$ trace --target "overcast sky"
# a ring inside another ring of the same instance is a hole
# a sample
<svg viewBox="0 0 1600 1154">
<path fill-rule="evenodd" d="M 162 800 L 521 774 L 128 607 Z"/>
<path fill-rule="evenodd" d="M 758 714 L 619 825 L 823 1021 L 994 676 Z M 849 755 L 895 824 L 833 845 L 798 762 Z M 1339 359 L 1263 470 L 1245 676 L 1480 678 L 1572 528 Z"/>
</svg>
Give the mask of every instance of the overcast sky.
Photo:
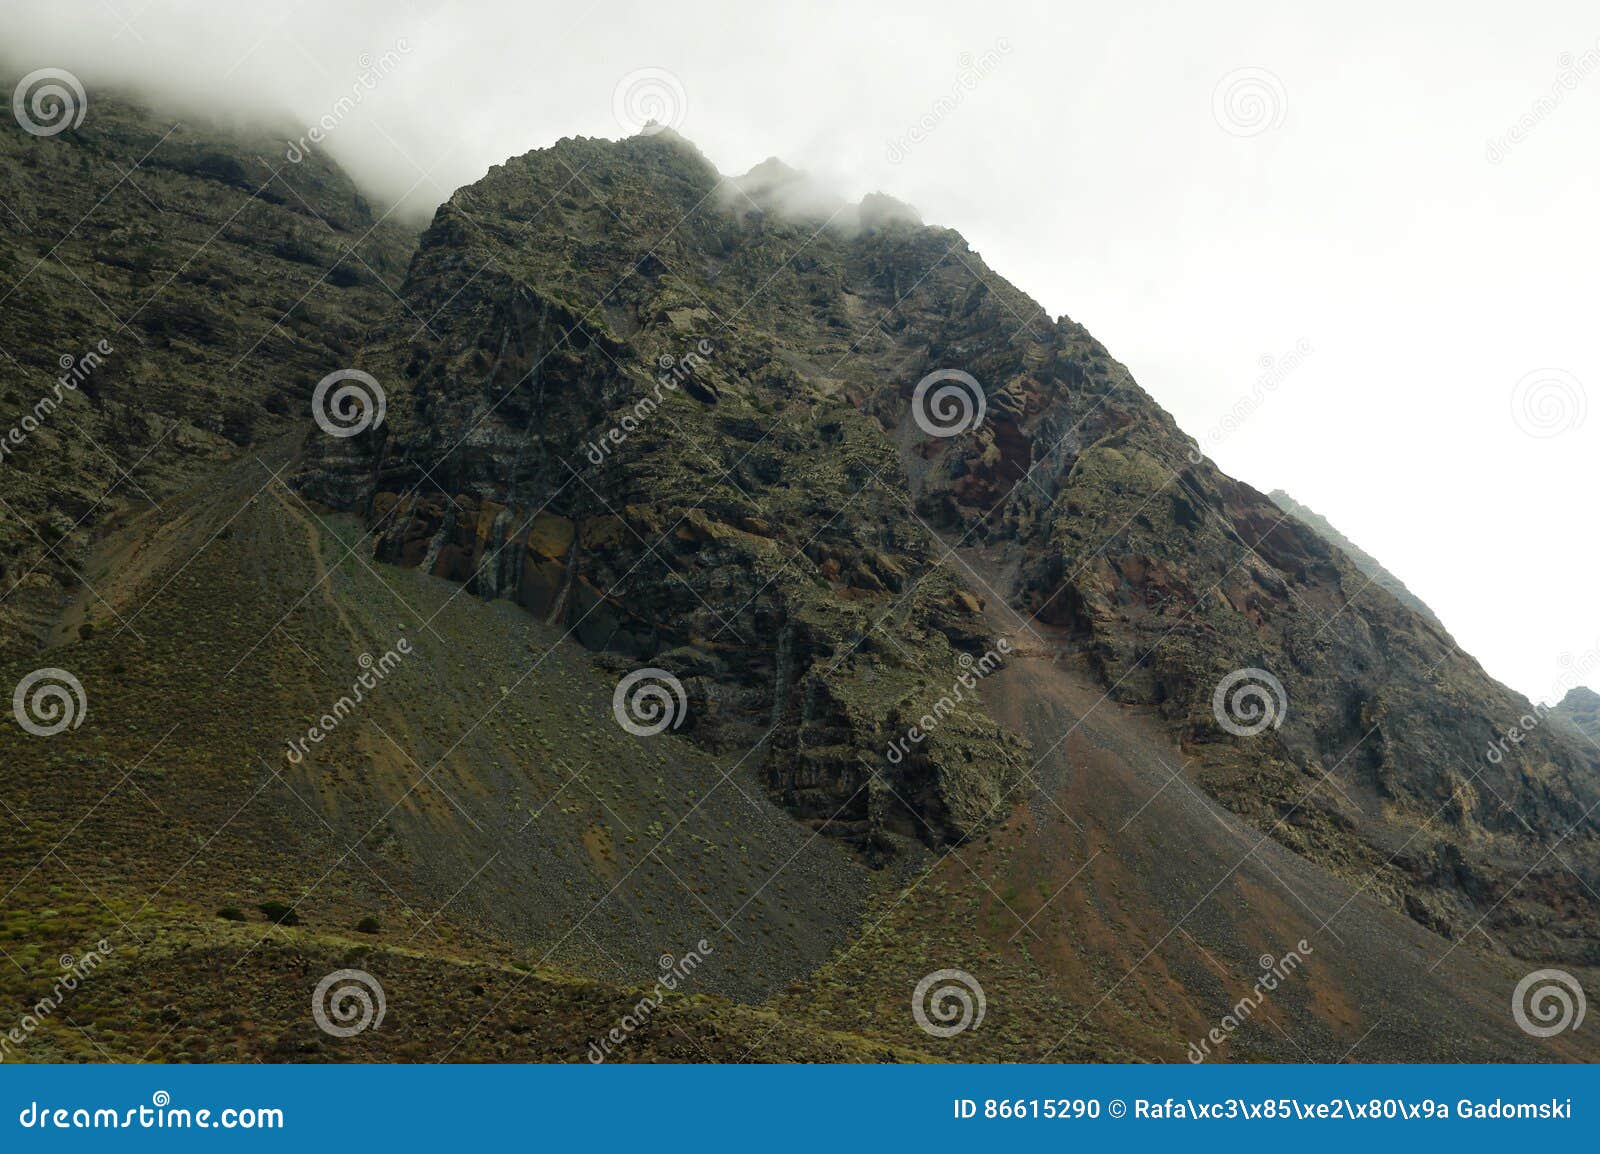
<svg viewBox="0 0 1600 1154">
<path fill-rule="evenodd" d="M 1596 493 L 1600 411 L 1600 11 L 1591 0 L 1556 3 L 1348 2 L 1315 13 L 1280 3 L 697 3 L 145 0 L 0 0 L 1 56 L 11 73 L 65 67 L 89 83 L 144 81 L 221 116 L 276 108 L 303 133 L 359 88 L 360 106 L 335 117 L 324 144 L 383 200 L 428 208 L 496 162 L 568 135 L 621 136 L 650 111 L 673 123 L 729 174 L 775 154 L 855 196 L 878 189 L 917 205 L 926 220 L 959 229 L 992 266 L 1051 310 L 1086 324 L 1227 471 L 1265 490 L 1281 487 L 1320 512 L 1410 585 L 1494 675 L 1538 700 L 1554 697 L 1573 666 L 1600 684 Z"/>
</svg>

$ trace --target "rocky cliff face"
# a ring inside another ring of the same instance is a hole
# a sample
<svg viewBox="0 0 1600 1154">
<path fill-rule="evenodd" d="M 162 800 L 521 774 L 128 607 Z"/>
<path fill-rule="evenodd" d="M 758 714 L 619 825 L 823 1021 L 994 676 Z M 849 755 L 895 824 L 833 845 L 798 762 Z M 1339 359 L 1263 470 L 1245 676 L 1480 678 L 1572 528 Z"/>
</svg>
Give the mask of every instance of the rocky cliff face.
<svg viewBox="0 0 1600 1154">
<path fill-rule="evenodd" d="M 300 424 L 323 364 L 348 357 L 391 303 L 416 234 L 371 208 L 341 170 L 315 155 L 288 164 L 280 138 L 213 128 L 165 116 L 111 92 L 90 93 L 82 124 L 53 136 L 32 136 L 11 116 L 0 117 L 0 509 L 6 525 L 0 536 L 0 644 L 32 651 L 47 639 L 71 590 L 80 585 L 93 535 L 255 442 Z"/>
<path fill-rule="evenodd" d="M 1113 701 L 1157 706 L 1193 757 L 1193 771 L 1216 796 L 1304 854 L 1373 882 L 1374 891 L 1446 935 L 1465 934 L 1486 916 L 1523 952 L 1595 957 L 1596 805 L 1600 789 L 1593 753 L 1546 727 L 1490 757 L 1487 751 L 1528 710 L 1428 620 L 1263 494 L 1220 473 L 1084 328 L 1044 310 L 987 268 L 959 237 L 880 197 L 846 209 L 801 195 L 779 165 L 727 182 L 688 144 L 664 132 L 619 143 L 576 139 L 509 161 L 443 204 L 423 239 L 389 322 L 353 361 L 386 390 L 387 419 L 355 438 L 314 437 L 302 491 L 370 519 L 378 556 L 455 578 L 483 597 L 511 597 L 625 668 L 660 665 L 686 684 L 697 739 L 762 761 L 771 789 L 794 813 L 881 855 L 899 835 L 937 842 L 963 837 L 1004 811 L 1027 776 L 1031 752 L 983 711 L 981 682 L 953 693 L 1003 633 L 1013 643 L 1087 653 Z M 1236 671 L 1266 670 L 1267 723 L 1237 716 Z"/>
</svg>

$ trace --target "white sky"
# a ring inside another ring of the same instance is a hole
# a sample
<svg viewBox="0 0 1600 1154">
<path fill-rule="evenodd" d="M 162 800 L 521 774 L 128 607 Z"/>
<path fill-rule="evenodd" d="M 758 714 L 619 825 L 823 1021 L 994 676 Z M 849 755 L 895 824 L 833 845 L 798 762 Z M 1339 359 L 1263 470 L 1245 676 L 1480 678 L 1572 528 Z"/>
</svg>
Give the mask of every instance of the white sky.
<svg viewBox="0 0 1600 1154">
<path fill-rule="evenodd" d="M 444 0 L 242 3 L 233 0 L 0 0 L 0 61 L 14 74 L 48 66 L 70 69 L 89 84 L 140 79 L 220 114 L 276 109 L 307 129 L 358 82 L 364 53 L 400 61 L 328 135 L 326 146 L 384 199 L 406 193 L 428 207 L 496 162 L 568 135 L 622 136 L 613 99 L 622 78 L 647 67 L 669 72 L 670 119 L 727 173 L 777 155 L 855 195 L 878 189 L 915 204 L 928 221 L 960 229 L 992 266 L 1046 305 L 1087 325 L 1190 433 L 1202 439 L 1254 386 L 1264 356 L 1280 357 L 1304 340 L 1314 351 L 1209 452 L 1223 468 L 1265 490 L 1280 486 L 1323 514 L 1413 587 L 1492 673 L 1538 700 L 1557 696 L 1563 662 L 1600 665 L 1595 479 L 1600 455 L 1600 9 L 1586 3 L 1349 2 L 1312 13 L 1279 3 L 708 3 L 449 3 Z M 1251 136 L 1225 131 L 1213 109 L 1219 81 L 1242 67 L 1269 72 L 1267 130 Z M 1561 370 L 1548 418 L 1566 432 L 1534 438 L 1513 417 L 1513 391 L 1529 372 Z M 1565 77 L 1571 85 L 1494 164 L 1488 150 Z M 905 144 L 911 126 L 957 90 L 962 97 L 918 143 Z M 959 88 L 963 53 L 996 61 L 973 87 Z"/>
</svg>

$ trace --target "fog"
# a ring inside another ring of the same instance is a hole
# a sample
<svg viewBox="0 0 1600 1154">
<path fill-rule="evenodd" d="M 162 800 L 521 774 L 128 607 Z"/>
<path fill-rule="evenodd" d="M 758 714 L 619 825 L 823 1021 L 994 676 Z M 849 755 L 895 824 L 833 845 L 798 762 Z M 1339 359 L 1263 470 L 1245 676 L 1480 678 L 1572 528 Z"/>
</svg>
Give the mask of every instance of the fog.
<svg viewBox="0 0 1600 1154">
<path fill-rule="evenodd" d="M 313 132 L 379 202 L 418 216 L 495 163 L 568 135 L 623 136 L 651 117 L 676 127 L 729 174 L 776 155 L 851 200 L 878 189 L 961 231 L 990 264 L 1050 309 L 1086 324 L 1226 470 L 1263 489 L 1286 488 L 1406 580 L 1493 674 L 1536 699 L 1558 698 L 1572 679 L 1600 683 L 1600 606 L 1594 514 L 1600 416 L 1587 410 L 1600 383 L 1600 336 L 1592 284 L 1600 251 L 1600 19 L 1591 3 L 1349 3 L 1316 11 L 1270 3 L 601 4 L 387 2 L 243 4 L 213 0 L 10 0 L 0 5 L 0 64 L 10 79 L 43 66 L 68 69 L 88 84 L 133 86 L 197 116 L 271 123 L 288 144 Z"/>
</svg>

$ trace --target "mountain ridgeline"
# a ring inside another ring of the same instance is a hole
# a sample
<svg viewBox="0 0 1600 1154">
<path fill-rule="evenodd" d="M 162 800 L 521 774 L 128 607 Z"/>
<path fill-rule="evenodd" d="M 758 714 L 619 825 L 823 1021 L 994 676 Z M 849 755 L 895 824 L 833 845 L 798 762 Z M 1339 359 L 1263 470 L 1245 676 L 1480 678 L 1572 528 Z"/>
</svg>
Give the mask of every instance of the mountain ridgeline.
<svg viewBox="0 0 1600 1154">
<path fill-rule="evenodd" d="M 1157 708 L 1212 795 L 1297 851 L 1350 876 L 1376 875 L 1373 891 L 1445 936 L 1465 935 L 1485 919 L 1504 948 L 1575 960 L 1600 958 L 1596 752 L 1543 729 L 1494 762 L 1484 750 L 1526 711 L 1403 592 L 1258 491 L 1220 473 L 1093 337 L 1068 318 L 1055 319 L 989 269 L 959 236 L 880 198 L 843 213 L 790 211 L 782 168 L 727 182 L 684 140 L 665 131 L 618 142 L 574 138 L 504 163 L 439 207 L 405 279 L 403 304 L 358 360 L 388 391 L 385 424 L 349 440 L 312 439 L 301 490 L 374 526 L 377 557 L 464 582 L 479 596 L 510 598 L 625 668 L 659 665 L 688 686 L 690 733 L 707 747 L 760 759 L 771 794 L 792 812 L 882 859 L 901 837 L 936 845 L 969 836 L 1007 811 L 1033 754 L 981 708 L 963 708 L 897 761 L 879 755 L 944 693 L 958 667 L 991 647 L 994 610 L 1010 640 L 1086 656 L 1113 701 Z M 1213 697 L 1230 672 L 1258 668 L 1280 683 L 1286 707 L 1265 734 L 1241 739 L 1221 724 Z M 926 420 L 919 382 L 940 371 L 966 373 L 979 389 L 954 436 Z M 1559 841 L 1570 870 L 1544 853 Z"/>
<path fill-rule="evenodd" d="M 421 234 L 366 201 L 353 178 L 317 151 L 283 162 L 282 133 L 205 126 L 94 90 L 82 123 L 42 137 L 0 117 L 0 397 L 18 434 L 0 438 L 0 687 L 65 677 L 71 724 L 0 727 L 0 997 L 31 1008 L 91 942 L 102 964 L 6 1061 L 595 1061 L 771 1061 L 1596 1060 L 1588 1030 L 1535 1038 L 1507 1006 L 1521 976 L 1549 965 L 1600 976 L 1600 697 L 1581 689 L 1548 711 L 1499 686 L 1398 583 L 1312 512 L 1224 476 L 1082 325 L 1048 315 L 951 232 L 881 194 L 844 204 L 776 160 L 729 179 L 670 130 L 622 140 L 572 139 L 508 160 L 443 202 Z M 336 1037 L 309 1007 L 320 978 L 356 968 L 382 984 L 382 1027 Z M 931 1028 L 907 997 L 952 971 L 971 981 L 980 1019 L 953 1034 Z M 1268 965 L 1297 965 L 1251 1021 L 1214 1040 Z M 662 690 L 643 726 L 622 695 L 635 682 Z"/>
</svg>

